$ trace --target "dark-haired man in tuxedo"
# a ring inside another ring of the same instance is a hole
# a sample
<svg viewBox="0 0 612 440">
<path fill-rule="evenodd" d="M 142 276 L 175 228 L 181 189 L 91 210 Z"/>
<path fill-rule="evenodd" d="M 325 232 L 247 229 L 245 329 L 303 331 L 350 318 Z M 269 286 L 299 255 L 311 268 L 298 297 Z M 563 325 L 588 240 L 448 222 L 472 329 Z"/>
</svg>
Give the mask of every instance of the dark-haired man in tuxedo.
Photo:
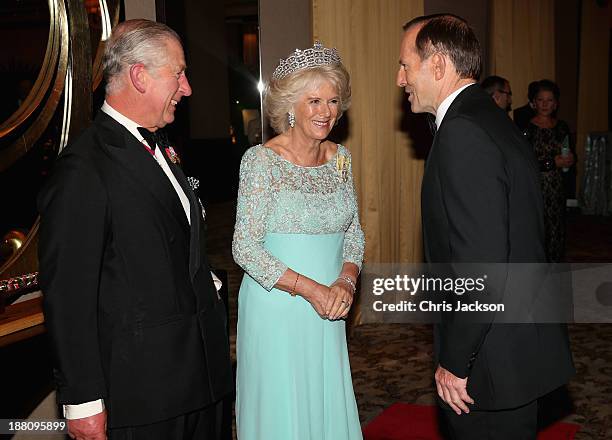
<svg viewBox="0 0 612 440">
<path fill-rule="evenodd" d="M 425 258 L 431 267 L 457 268 L 464 263 L 491 267 L 516 263 L 544 263 L 542 204 L 538 168 L 531 148 L 507 116 L 476 83 L 481 71 L 480 47 L 474 33 L 464 20 L 453 15 L 442 14 L 416 18 L 405 25 L 401 49 L 397 85 L 405 89 L 413 112 L 435 114 L 437 130 L 425 169 L 422 190 L 422 210 Z M 453 439 L 535 439 L 537 427 L 537 399 L 567 382 L 573 370 L 566 331 L 562 325 L 516 324 L 499 324 L 489 314 L 483 314 L 480 320 L 465 319 L 459 312 L 442 313 L 442 321 L 435 327 L 436 383 L 440 405 Z M 505 289 L 516 280 L 500 278 L 485 293 L 510 293 Z"/>
<path fill-rule="evenodd" d="M 40 252 L 40 273 L 46 322 L 56 359 L 55 375 L 59 403 L 63 404 L 70 437 L 80 439 L 215 439 L 218 432 L 218 401 L 233 389 L 224 307 L 216 291 L 206 256 L 202 209 L 179 165 L 177 155 L 158 130 L 172 122 L 181 99 L 191 94 L 183 50 L 178 35 L 165 25 L 145 20 L 131 20 L 118 25 L 106 45 L 103 65 L 107 83 L 105 102 L 94 123 L 60 154 L 49 182 L 38 198 L 41 215 Z"/>
</svg>

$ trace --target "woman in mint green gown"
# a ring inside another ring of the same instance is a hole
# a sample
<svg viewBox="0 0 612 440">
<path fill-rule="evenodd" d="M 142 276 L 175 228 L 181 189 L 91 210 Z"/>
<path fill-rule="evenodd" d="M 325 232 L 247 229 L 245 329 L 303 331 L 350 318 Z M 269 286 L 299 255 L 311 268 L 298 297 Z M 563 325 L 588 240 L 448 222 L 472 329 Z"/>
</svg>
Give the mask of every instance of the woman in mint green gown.
<svg viewBox="0 0 612 440">
<path fill-rule="evenodd" d="M 238 317 L 236 418 L 239 440 L 358 440 L 362 437 L 351 377 L 345 334 L 345 320 L 353 300 L 354 286 L 363 257 L 364 239 L 360 225 L 353 183 L 350 152 L 345 148 L 325 140 L 334 124 L 348 106 L 350 99 L 348 76 L 335 51 L 316 45 L 311 49 L 316 56 L 291 65 L 277 75 L 283 64 L 276 71 L 267 91 L 265 105 L 272 126 L 280 134 L 265 144 L 250 148 L 242 158 L 236 225 L 233 246 L 234 259 L 246 272 L 240 288 Z M 294 53 L 298 62 L 306 51 Z"/>
</svg>

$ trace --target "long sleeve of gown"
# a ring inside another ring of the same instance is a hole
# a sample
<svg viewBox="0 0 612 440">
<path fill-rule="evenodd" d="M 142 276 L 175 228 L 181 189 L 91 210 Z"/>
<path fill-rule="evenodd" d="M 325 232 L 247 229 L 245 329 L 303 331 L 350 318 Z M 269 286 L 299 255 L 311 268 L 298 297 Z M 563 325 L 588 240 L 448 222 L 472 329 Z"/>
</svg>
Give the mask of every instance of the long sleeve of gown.
<svg viewBox="0 0 612 440">
<path fill-rule="evenodd" d="M 359 212 L 355 190 L 351 165 L 349 169 L 349 181 L 351 197 L 350 200 L 351 208 L 354 213 L 352 220 L 345 234 L 343 253 L 343 258 L 344 262 L 348 262 L 356 264 L 361 269 L 364 252 L 365 244 L 364 234 L 361 227 L 359 219 Z"/>
<path fill-rule="evenodd" d="M 246 152 L 241 161 L 236 221 L 232 247 L 234 260 L 254 279 L 267 290 L 271 290 L 283 273 L 287 270 L 287 266 L 265 249 L 264 242 L 267 220 L 274 195 L 271 190 L 270 171 L 265 157 L 251 149 Z"/>
</svg>

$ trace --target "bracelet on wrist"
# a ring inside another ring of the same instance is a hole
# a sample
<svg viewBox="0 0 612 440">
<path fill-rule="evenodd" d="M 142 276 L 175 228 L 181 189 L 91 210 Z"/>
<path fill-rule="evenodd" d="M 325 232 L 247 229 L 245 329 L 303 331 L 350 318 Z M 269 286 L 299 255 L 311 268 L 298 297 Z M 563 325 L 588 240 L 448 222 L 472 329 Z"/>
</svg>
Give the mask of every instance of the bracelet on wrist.
<svg viewBox="0 0 612 440">
<path fill-rule="evenodd" d="M 356 291 L 356 285 L 354 281 L 349 277 L 347 276 L 340 276 L 337 278 L 337 282 L 339 280 L 343 281 L 348 284 L 351 287 L 353 295 Z"/>
<path fill-rule="evenodd" d="M 300 274 L 298 273 L 295 280 L 293 287 L 290 292 L 289 292 L 292 297 L 295 297 L 296 295 L 296 289 L 298 281 L 300 277 Z"/>
</svg>

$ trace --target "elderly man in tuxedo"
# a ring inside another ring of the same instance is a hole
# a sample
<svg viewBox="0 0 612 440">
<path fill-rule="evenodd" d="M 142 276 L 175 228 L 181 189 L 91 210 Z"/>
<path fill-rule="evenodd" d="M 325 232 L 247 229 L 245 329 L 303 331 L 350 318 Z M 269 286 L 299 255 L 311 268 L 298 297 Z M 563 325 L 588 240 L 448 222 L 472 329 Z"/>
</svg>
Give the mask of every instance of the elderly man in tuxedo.
<svg viewBox="0 0 612 440">
<path fill-rule="evenodd" d="M 512 109 L 512 93 L 509 81 L 502 77 L 493 75 L 486 78 L 481 82 L 481 86 L 492 98 L 499 107 L 509 113 Z"/>
<path fill-rule="evenodd" d="M 543 244 L 542 198 L 540 193 L 538 169 L 532 150 L 507 116 L 476 83 L 482 69 L 479 44 L 472 30 L 463 19 L 449 13 L 415 18 L 404 26 L 397 85 L 405 89 L 413 112 L 426 112 L 435 115 L 437 130 L 425 169 L 422 190 L 422 212 L 425 257 L 431 267 L 457 268 L 462 262 L 492 268 L 495 264 L 507 267 L 511 263 L 542 263 L 546 261 Z M 566 383 L 573 371 L 566 329 L 562 325 L 518 324 L 499 324 L 489 313 L 466 319 L 456 312 L 444 313 L 435 329 L 436 385 L 444 418 L 454 439 L 535 439 L 537 427 L 537 398 Z M 499 277 L 485 294 L 512 294 L 508 286 L 521 283 L 508 277 Z M 465 294 L 461 301 L 469 300 Z"/>
<path fill-rule="evenodd" d="M 180 37 L 165 25 L 145 20 L 129 20 L 117 26 L 105 48 L 106 99 L 94 122 L 61 153 L 46 187 L 39 196 L 41 223 L 39 258 L 46 324 L 56 359 L 55 376 L 59 403 L 63 405 L 70 437 L 80 439 L 216 439 L 219 400 L 233 388 L 224 306 L 217 293 L 205 252 L 205 232 L 202 208 L 177 162 L 177 155 L 158 131 L 174 120 L 176 108 L 191 93 Z"/>
</svg>

